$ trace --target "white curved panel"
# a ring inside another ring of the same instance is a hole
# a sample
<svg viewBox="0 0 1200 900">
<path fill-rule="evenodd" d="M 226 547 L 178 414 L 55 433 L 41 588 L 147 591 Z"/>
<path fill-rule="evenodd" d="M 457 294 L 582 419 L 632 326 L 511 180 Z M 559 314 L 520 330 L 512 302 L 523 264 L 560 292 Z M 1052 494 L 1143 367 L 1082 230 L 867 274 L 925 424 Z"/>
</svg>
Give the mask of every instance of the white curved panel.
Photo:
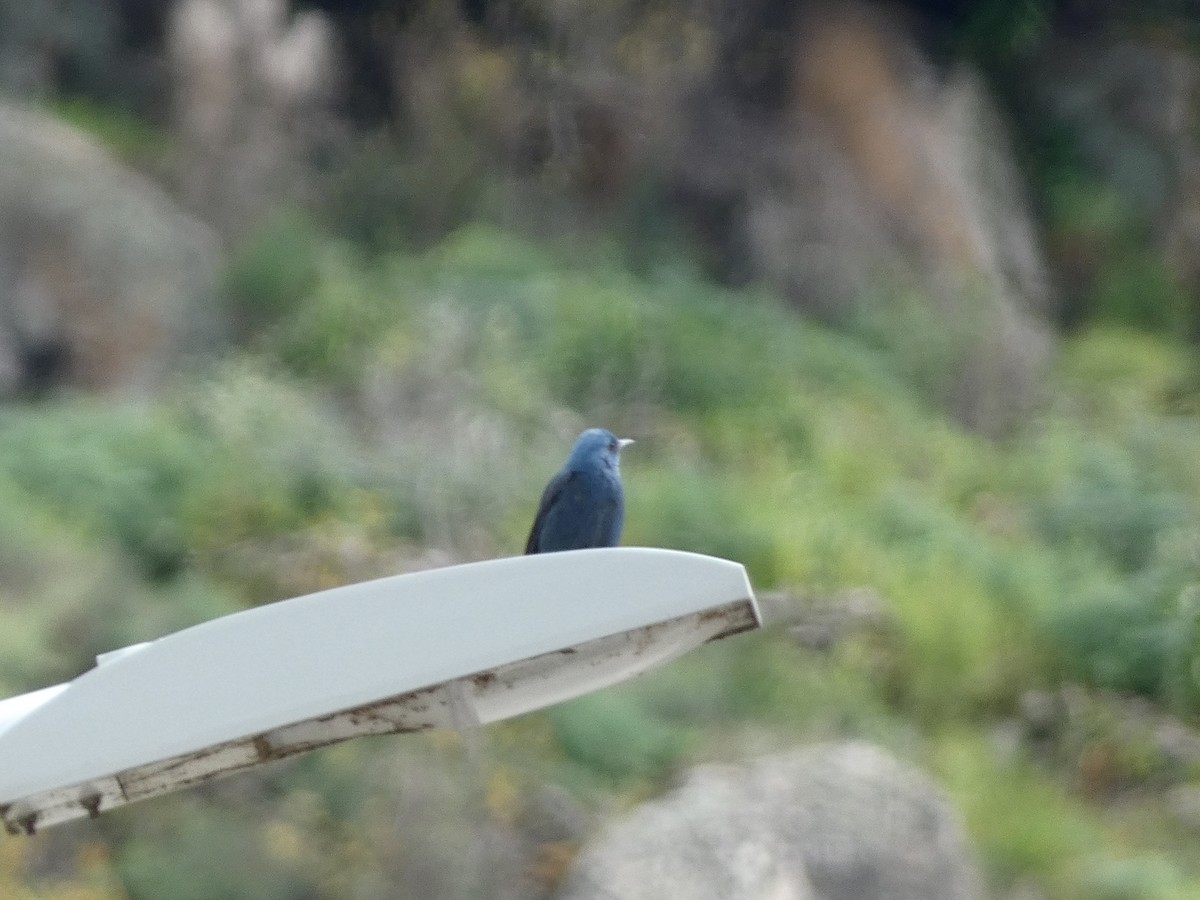
<svg viewBox="0 0 1200 900">
<path fill-rule="evenodd" d="M 0 702 L 0 813 L 10 827 L 42 826 L 362 734 L 454 727 L 498 720 L 597 689 L 666 661 L 706 641 L 759 625 L 759 619 L 745 571 L 736 563 L 694 554 L 643 548 L 611 548 L 498 559 L 354 584 L 233 614 L 149 642 L 101 655 L 98 666 L 68 683 Z"/>
</svg>

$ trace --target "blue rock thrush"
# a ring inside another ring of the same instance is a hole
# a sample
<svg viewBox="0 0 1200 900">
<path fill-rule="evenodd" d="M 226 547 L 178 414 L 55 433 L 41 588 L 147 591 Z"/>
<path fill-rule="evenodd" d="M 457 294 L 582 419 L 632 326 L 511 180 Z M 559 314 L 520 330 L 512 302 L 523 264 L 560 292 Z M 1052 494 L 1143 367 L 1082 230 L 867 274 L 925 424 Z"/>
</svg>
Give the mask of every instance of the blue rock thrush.
<svg viewBox="0 0 1200 900">
<path fill-rule="evenodd" d="M 589 429 L 579 436 L 562 470 L 551 479 L 544 492 L 525 548 L 527 554 L 597 547 L 615 546 L 619 542 L 624 520 L 624 494 L 619 469 L 619 455 L 622 448 L 633 442 L 629 439 L 619 439 L 605 429 Z"/>
</svg>

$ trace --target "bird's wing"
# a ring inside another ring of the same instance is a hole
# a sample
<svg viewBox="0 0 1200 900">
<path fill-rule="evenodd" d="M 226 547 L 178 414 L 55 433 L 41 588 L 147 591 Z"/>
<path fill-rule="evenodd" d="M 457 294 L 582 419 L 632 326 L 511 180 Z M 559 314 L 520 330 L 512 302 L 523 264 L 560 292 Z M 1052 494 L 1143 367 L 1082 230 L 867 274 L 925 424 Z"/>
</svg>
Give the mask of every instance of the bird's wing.
<svg viewBox="0 0 1200 900">
<path fill-rule="evenodd" d="M 525 554 L 537 553 L 543 526 L 548 513 L 564 490 L 577 475 L 576 471 L 564 471 L 559 472 L 547 485 L 542 496 L 525 548 Z"/>
<path fill-rule="evenodd" d="M 624 502 L 622 489 L 619 480 L 601 508 L 597 520 L 597 528 L 594 546 L 603 547 L 618 546 L 624 522 Z"/>
</svg>

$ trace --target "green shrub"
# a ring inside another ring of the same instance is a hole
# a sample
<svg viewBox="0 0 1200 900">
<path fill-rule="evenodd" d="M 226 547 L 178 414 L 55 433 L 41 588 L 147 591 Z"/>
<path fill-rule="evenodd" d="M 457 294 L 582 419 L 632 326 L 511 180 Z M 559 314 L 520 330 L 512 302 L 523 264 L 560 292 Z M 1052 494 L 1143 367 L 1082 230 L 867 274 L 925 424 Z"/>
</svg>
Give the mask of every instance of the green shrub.
<svg viewBox="0 0 1200 900">
<path fill-rule="evenodd" d="M 280 320 L 263 342 L 263 349 L 274 357 L 292 374 L 344 388 L 355 385 L 376 342 L 404 319 L 407 309 L 404 296 L 399 296 L 377 270 L 360 273 L 361 262 L 351 253 L 336 252 L 321 260 L 320 277 L 312 290 L 296 308 Z"/>
<path fill-rule="evenodd" d="M 1055 424 L 1057 431 L 1085 441 L 1103 435 L 1127 433 L 1132 419 L 1141 417 L 1142 424 L 1163 433 L 1172 427 L 1173 419 L 1158 417 L 1164 413 L 1176 413 L 1175 403 L 1180 395 L 1196 388 L 1195 358 L 1186 346 L 1128 328 L 1104 325 L 1089 329 L 1064 346 L 1059 361 L 1063 394 L 1060 401 L 1074 404 L 1074 409 L 1062 409 Z M 1183 425 L 1183 435 L 1195 438 L 1186 419 L 1175 419 L 1174 423 Z M 1093 434 L 1081 435 L 1079 429 L 1086 429 Z"/>
<path fill-rule="evenodd" d="M 1092 858 L 1085 867 L 1084 889 L 1093 900 L 1182 900 L 1193 895 L 1194 885 L 1189 885 L 1184 874 L 1173 862 L 1159 855 L 1144 855 L 1131 858 L 1119 859 Z"/>
<path fill-rule="evenodd" d="M 1080 447 L 1081 458 L 1074 478 L 1065 482 L 1041 502 L 1037 522 L 1047 538 L 1056 543 L 1086 547 L 1094 551 L 1101 562 L 1131 574 L 1142 569 L 1150 559 L 1160 535 L 1187 522 L 1192 508 L 1187 499 L 1174 491 L 1156 487 L 1149 476 L 1138 471 L 1136 458 L 1085 445 Z"/>
<path fill-rule="evenodd" d="M 1054 8 L 1049 0 L 987 0 L 965 8 L 969 10 L 955 30 L 954 38 L 959 51 L 986 64 L 995 65 L 1008 65 L 1026 55 L 1050 34 Z"/>
<path fill-rule="evenodd" d="M 245 239 L 234 255 L 226 271 L 225 288 L 235 318 L 244 329 L 254 330 L 296 312 L 318 283 L 318 236 L 312 223 L 297 210 L 276 214 Z"/>
<path fill-rule="evenodd" d="M 667 725 L 648 713 L 630 696 L 617 693 L 600 693 L 578 699 L 554 708 L 549 713 L 554 732 L 564 753 L 575 763 L 598 775 L 617 780 L 640 780 L 660 777 L 679 761 L 694 736 L 685 731 Z"/>
<path fill-rule="evenodd" d="M 1137 198 L 1123 195 L 1109 183 L 1093 174 L 1078 151 L 1065 153 L 1043 146 L 1040 162 L 1044 184 L 1041 192 L 1047 221 L 1049 254 L 1063 273 L 1065 319 L 1071 324 L 1103 322 L 1183 338 L 1196 336 L 1198 300 L 1187 288 L 1159 245 L 1145 212 L 1138 209 Z M 1043 138 L 1043 144 L 1057 142 L 1069 145 L 1075 138 L 1069 126 L 1062 126 L 1054 137 Z"/>
<path fill-rule="evenodd" d="M 753 506 L 745 504 L 746 494 L 737 485 L 708 473 L 685 469 L 669 469 L 656 476 L 649 472 L 643 472 L 629 498 L 630 541 L 709 555 L 740 561 L 745 565 L 757 583 L 769 585 L 776 582 L 775 539 L 766 522 L 756 516 Z"/>
<path fill-rule="evenodd" d="M 222 812 L 190 801 L 186 815 L 167 816 L 174 826 L 149 836 L 138 836 L 129 841 L 118 857 L 116 867 L 122 884 L 131 900 L 155 900 L 167 896 L 181 900 L 206 900 L 217 897 L 227 900 L 281 900 L 311 894 L 302 873 L 302 859 L 287 859 L 271 853 L 268 835 L 256 832 L 254 824 L 233 812 Z"/>
<path fill-rule="evenodd" d="M 182 572 L 197 554 L 204 555 L 244 538 L 293 533 L 355 497 L 350 476 L 357 471 L 358 445 L 332 414 L 311 397 L 252 368 L 232 367 L 219 376 L 200 382 L 179 398 L 175 409 L 79 402 L 46 409 L 10 410 L 0 434 L 0 473 L 60 518 L 85 527 L 94 537 L 119 545 L 152 581 L 166 581 Z"/>
<path fill-rule="evenodd" d="M 1170 269 L 1162 251 L 1139 247 L 1104 260 L 1099 267 L 1088 303 L 1090 314 L 1098 319 L 1130 327 L 1185 337 L 1196 323 L 1196 300 Z"/>
<path fill-rule="evenodd" d="M 1149 596 L 1131 595 L 1117 588 L 1091 599 L 1066 605 L 1050 623 L 1051 632 L 1070 673 L 1084 681 L 1105 688 L 1154 696 L 1161 695 L 1175 642 L 1171 630 L 1174 623 L 1164 613 L 1164 599 L 1154 593 Z"/>
<path fill-rule="evenodd" d="M 380 133 L 359 138 L 347 156 L 340 160 L 326 196 L 325 213 L 334 230 L 373 254 L 403 246 L 427 246 L 442 239 L 467 219 L 469 212 L 479 204 L 487 181 L 480 150 L 453 124 L 435 134 L 425 146 L 400 147 L 395 133 Z"/>
<path fill-rule="evenodd" d="M 1043 778 L 1034 768 L 1020 762 L 1006 764 L 997 760 L 992 749 L 985 741 L 958 728 L 938 734 L 934 742 L 932 766 L 965 815 L 972 833 L 980 843 L 983 861 L 994 882 L 1006 885 L 1032 880 L 1053 896 L 1086 897 L 1070 889 L 1079 882 L 1080 874 L 1071 870 L 1083 856 L 1105 843 L 1106 836 L 1101 826 L 1090 818 L 1085 804 L 1053 779 Z"/>
<path fill-rule="evenodd" d="M 186 561 L 187 547 L 178 512 L 184 491 L 203 472 L 204 458 L 214 449 L 171 426 L 169 418 L 159 413 L 130 408 L 118 410 L 78 405 L 40 416 L 27 411 L 11 411 L 0 434 L 0 466 L 18 486 L 56 510 L 64 519 L 81 522 L 109 538 L 137 559 L 150 578 L 165 578 L 177 573 Z"/>
</svg>

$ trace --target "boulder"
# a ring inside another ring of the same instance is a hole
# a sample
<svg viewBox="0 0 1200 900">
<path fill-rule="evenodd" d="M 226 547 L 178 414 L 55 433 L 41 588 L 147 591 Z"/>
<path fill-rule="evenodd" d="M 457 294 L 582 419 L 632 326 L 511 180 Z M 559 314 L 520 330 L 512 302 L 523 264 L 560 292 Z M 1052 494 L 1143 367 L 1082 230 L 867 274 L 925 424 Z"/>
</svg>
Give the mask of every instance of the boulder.
<svg viewBox="0 0 1200 900">
<path fill-rule="evenodd" d="M 126 167 L 89 136 L 37 111 L 0 103 L 0 396 L 62 384 L 83 389 L 149 392 L 186 356 L 210 346 L 223 330 L 216 301 L 222 256 L 215 234 L 181 208 L 152 181 Z"/>
<path fill-rule="evenodd" d="M 973 900 L 984 896 L 980 874 L 958 815 L 927 777 L 866 742 L 822 744 L 739 767 L 706 766 L 694 770 L 679 789 L 618 821 L 585 848 L 558 895 L 559 900 L 657 900 L 666 896 L 676 900 Z"/>
</svg>

